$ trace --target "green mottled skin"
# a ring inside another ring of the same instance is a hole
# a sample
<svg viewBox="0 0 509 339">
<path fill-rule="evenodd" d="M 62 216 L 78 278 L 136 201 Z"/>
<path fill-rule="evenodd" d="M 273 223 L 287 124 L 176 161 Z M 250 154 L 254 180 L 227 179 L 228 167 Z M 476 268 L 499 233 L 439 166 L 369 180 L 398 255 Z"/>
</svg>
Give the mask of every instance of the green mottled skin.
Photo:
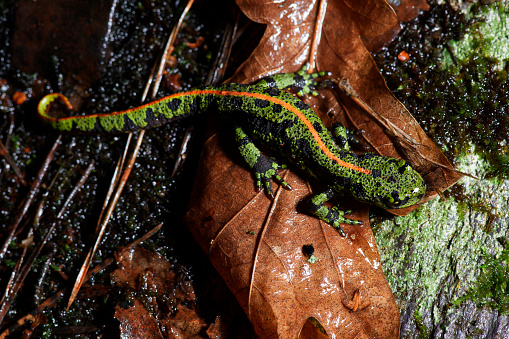
<svg viewBox="0 0 509 339">
<path fill-rule="evenodd" d="M 48 114 L 52 102 L 58 99 L 67 100 L 61 94 L 50 94 L 42 99 L 38 109 L 40 117 L 59 130 L 70 131 L 124 132 L 154 127 L 176 119 L 208 111 L 225 117 L 234 123 L 236 141 L 241 154 L 250 168 L 254 171 L 257 187 L 263 187 L 272 196 L 270 180 L 274 179 L 286 187 L 291 188 L 277 173 L 281 167 L 275 160 L 262 154 L 252 140 L 262 143 L 274 151 L 277 156 L 281 156 L 294 163 L 319 180 L 327 189 L 309 200 L 308 207 L 314 215 L 335 227 L 344 235 L 339 223 L 357 224 L 361 222 L 343 217 L 351 212 L 325 206 L 325 202 L 339 195 L 350 195 L 362 202 L 373 203 L 384 208 L 402 208 L 416 204 L 425 193 L 425 184 L 423 179 L 406 161 L 368 153 L 357 155 L 349 150 L 349 143 L 357 142 L 353 134 L 340 125 L 336 125 L 331 133 L 326 128 L 316 113 L 297 97 L 284 90 L 291 87 L 297 90 L 299 94 L 314 92 L 315 79 L 319 74 L 305 74 L 304 69 L 297 73 L 281 74 L 269 77 L 253 85 L 228 84 L 178 93 L 140 107 L 120 112 L 59 119 L 53 118 Z"/>
</svg>

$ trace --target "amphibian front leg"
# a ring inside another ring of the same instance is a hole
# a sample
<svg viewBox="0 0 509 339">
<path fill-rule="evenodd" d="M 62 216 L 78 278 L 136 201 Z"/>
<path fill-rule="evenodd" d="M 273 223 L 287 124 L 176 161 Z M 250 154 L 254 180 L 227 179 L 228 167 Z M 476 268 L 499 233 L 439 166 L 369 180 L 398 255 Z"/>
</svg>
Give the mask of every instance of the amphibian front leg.
<svg viewBox="0 0 509 339">
<path fill-rule="evenodd" d="M 294 89 L 300 97 L 306 94 L 318 95 L 315 89 L 318 84 L 315 79 L 330 74 L 326 72 L 305 73 L 309 65 L 304 65 L 301 70 L 295 73 L 282 73 L 269 76 L 259 81 L 256 85 L 263 87 L 270 87 L 282 90 L 287 89 Z"/>
<path fill-rule="evenodd" d="M 352 210 L 340 210 L 338 206 L 330 207 L 324 205 L 325 202 L 337 196 L 337 194 L 333 189 L 329 189 L 324 192 L 316 195 L 311 198 L 308 202 L 308 208 L 315 216 L 329 224 L 334 227 L 340 232 L 342 236 L 346 236 L 344 232 L 340 225 L 341 223 L 350 224 L 360 225 L 363 223 L 361 221 L 348 219 L 344 217 L 346 215 L 352 212 Z"/>
<path fill-rule="evenodd" d="M 270 180 L 273 179 L 281 184 L 287 189 L 291 189 L 290 185 L 283 180 L 278 174 L 278 170 L 287 167 L 283 165 L 279 165 L 273 158 L 270 158 L 260 152 L 260 151 L 243 130 L 241 127 L 235 127 L 235 136 L 237 145 L 240 153 L 248 165 L 253 170 L 255 177 L 255 183 L 258 190 L 262 190 L 262 184 L 265 191 L 272 198 L 273 194 Z"/>
</svg>

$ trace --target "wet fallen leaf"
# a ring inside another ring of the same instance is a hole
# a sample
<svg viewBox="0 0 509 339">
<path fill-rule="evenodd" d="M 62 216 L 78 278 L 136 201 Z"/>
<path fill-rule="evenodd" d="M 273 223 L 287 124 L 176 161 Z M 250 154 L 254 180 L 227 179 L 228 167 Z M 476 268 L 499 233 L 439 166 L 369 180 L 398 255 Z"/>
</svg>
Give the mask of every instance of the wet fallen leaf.
<svg viewBox="0 0 509 339">
<path fill-rule="evenodd" d="M 394 8 L 397 14 L 399 22 L 408 22 L 414 18 L 418 15 L 420 11 L 427 11 L 431 8 L 426 0 L 403 0 L 399 1 L 394 1 L 399 3 L 399 5 L 395 5 Z"/>
<path fill-rule="evenodd" d="M 212 135 L 205 143 L 187 221 L 192 232 L 243 307 L 259 336 L 265 338 L 296 338 L 300 333 L 308 338 L 323 335 L 316 329 L 313 335 L 309 334 L 309 318 L 316 319 L 328 336 L 338 338 L 397 338 L 399 333 L 399 314 L 390 289 L 384 277 L 374 239 L 368 221 L 368 206 L 345 201 L 342 207 L 354 207 L 358 212 L 351 217 L 365 222 L 363 226 L 343 225 L 347 237 L 342 238 L 332 227 L 305 213 L 300 207 L 304 200 L 319 189 L 292 168 L 284 173 L 284 178 L 294 189 L 290 191 L 272 185 L 277 194 L 272 202 L 263 192 L 256 193 L 251 175 L 231 145 L 231 135 L 225 130 Z M 250 19 L 267 25 L 265 34 L 254 52 L 239 68 L 230 82 L 251 83 L 270 74 L 296 71 L 310 59 L 319 71 L 331 71 L 334 78 L 346 80 L 361 100 L 402 133 L 396 136 L 390 134 L 377 119 L 367 113 L 345 93 L 337 88 L 323 89 L 323 97 L 308 100 L 329 127 L 336 120 L 353 129 L 364 130 L 363 141 L 376 153 L 410 160 L 416 167 L 427 168 L 426 178 L 431 186 L 442 190 L 456 182 L 461 175 L 433 164 L 438 163 L 450 168 L 448 161 L 425 134 L 409 113 L 387 88 L 360 37 L 373 37 L 390 29 L 397 23 L 395 14 L 385 1 L 342 1 L 318 2 L 304 1 L 271 3 L 239 0 L 238 5 Z M 316 262 L 310 264 L 302 246 L 313 244 Z M 403 146 L 410 140 L 415 141 L 414 149 Z M 424 200 L 430 199 L 435 193 L 429 191 Z"/>
<path fill-rule="evenodd" d="M 214 323 L 207 329 L 206 334 L 207 334 L 209 338 L 215 338 L 219 339 L 224 338 L 228 338 L 228 327 L 222 319 L 221 317 L 217 316 Z"/>
<path fill-rule="evenodd" d="M 430 8 L 426 0 L 402 0 L 398 1 L 393 1 L 391 4 L 397 15 L 397 20 L 400 22 L 407 22 L 416 17 L 420 11 L 428 11 Z M 364 44 L 369 51 L 374 52 L 378 51 L 395 37 L 401 30 L 401 26 L 399 23 L 380 35 L 368 37 L 362 37 Z"/>
<path fill-rule="evenodd" d="M 171 263 L 161 256 L 139 247 L 121 249 L 115 254 L 119 268 L 112 273 L 112 279 L 121 290 L 126 299 L 118 303 L 115 309 L 115 318 L 119 320 L 121 336 L 129 338 L 165 338 L 192 337 L 203 331 L 208 324 L 195 312 L 194 307 L 195 294 L 190 282 L 184 280 L 175 272 Z"/>
<path fill-rule="evenodd" d="M 292 192 L 272 185 L 277 191 L 273 202 L 262 193 L 255 193 L 250 171 L 238 165 L 239 161 L 233 155 L 234 149 L 224 149 L 220 139 L 216 135 L 207 140 L 197 175 L 197 187 L 193 193 L 193 206 L 188 213 L 187 220 L 196 238 L 243 307 L 260 337 L 267 338 L 296 338 L 308 317 L 315 317 L 328 333 L 340 338 L 353 338 L 361 334 L 379 337 L 398 337 L 399 316 L 389 287 L 384 277 L 374 239 L 368 223 L 367 208 L 352 216 L 365 221 L 365 226 L 343 226 L 348 237 L 342 238 L 336 230 L 315 218 L 303 213 L 297 207 L 309 194 L 311 187 L 300 177 L 288 170 L 284 178 L 293 188 Z M 357 289 L 361 291 L 361 302 L 369 302 L 369 306 L 356 312 L 345 307 L 352 299 Z M 312 265 L 301 247 L 309 244 L 313 245 L 317 262 Z"/>
<path fill-rule="evenodd" d="M 156 319 L 152 316 L 148 312 L 140 301 L 134 298 L 128 306 L 117 306 L 115 312 L 114 316 L 120 323 L 121 338 L 164 338 L 160 330 Z"/>
</svg>

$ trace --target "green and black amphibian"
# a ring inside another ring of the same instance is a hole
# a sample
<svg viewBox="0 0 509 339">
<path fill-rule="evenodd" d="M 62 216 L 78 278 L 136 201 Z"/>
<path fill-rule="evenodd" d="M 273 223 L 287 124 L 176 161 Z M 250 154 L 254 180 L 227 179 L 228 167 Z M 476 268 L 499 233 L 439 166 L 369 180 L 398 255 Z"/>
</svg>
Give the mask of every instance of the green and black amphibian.
<svg viewBox="0 0 509 339">
<path fill-rule="evenodd" d="M 171 95 L 145 105 L 125 111 L 76 117 L 54 118 L 49 115 L 51 104 L 59 98 L 70 107 L 66 98 L 60 94 L 49 94 L 39 102 L 38 114 L 56 130 L 70 131 L 125 132 L 154 127 L 181 118 L 209 111 L 225 117 L 234 122 L 236 141 L 241 154 L 254 173 L 258 188 L 264 187 L 265 191 L 272 196 L 270 181 L 274 179 L 286 187 L 291 188 L 277 173 L 281 167 L 275 160 L 261 153 L 252 140 L 268 146 L 277 156 L 281 156 L 298 166 L 320 181 L 327 190 L 314 196 L 308 202 L 309 210 L 320 219 L 335 227 L 344 235 L 340 223 L 358 224 L 362 222 L 345 218 L 351 211 L 343 211 L 336 206 L 331 208 L 323 203 L 339 195 L 350 195 L 360 201 L 375 204 L 383 208 L 402 208 L 416 204 L 426 192 L 423 178 L 405 161 L 369 153 L 358 155 L 349 150 L 349 144 L 352 140 L 352 134 L 339 124 L 331 133 L 312 109 L 297 97 L 286 91 L 290 87 L 297 90 L 299 94 L 314 92 L 315 79 L 324 73 L 306 74 L 303 68 L 300 72 L 275 75 L 264 79 L 254 85 L 228 84 L 187 91 Z"/>
</svg>

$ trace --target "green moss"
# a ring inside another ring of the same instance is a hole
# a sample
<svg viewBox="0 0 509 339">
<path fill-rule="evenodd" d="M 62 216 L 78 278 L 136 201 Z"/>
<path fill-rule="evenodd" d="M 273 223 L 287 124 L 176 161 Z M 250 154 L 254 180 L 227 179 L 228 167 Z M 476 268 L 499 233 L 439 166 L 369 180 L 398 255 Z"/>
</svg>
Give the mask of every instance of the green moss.
<svg viewBox="0 0 509 339">
<path fill-rule="evenodd" d="M 426 326 L 423 321 L 422 314 L 420 311 L 416 311 L 414 314 L 414 321 L 416 322 L 419 333 L 418 334 L 418 338 L 421 339 L 428 338 L 428 330 Z"/>
<path fill-rule="evenodd" d="M 16 264 L 16 261 L 7 259 L 3 260 L 2 262 L 5 266 L 10 268 L 14 268 Z"/>
<path fill-rule="evenodd" d="M 402 32 L 392 44 L 375 57 L 389 86 L 421 124 L 426 133 L 441 147 L 450 159 L 466 154 L 473 143 L 476 152 L 482 155 L 491 165 L 491 169 L 487 175 L 507 178 L 509 174 L 509 149 L 506 141 L 509 137 L 509 120 L 507 116 L 509 109 L 509 84 L 507 71 L 509 67 L 505 62 L 509 56 L 509 36 L 508 32 L 509 18 L 505 2 L 486 5 L 477 4 L 470 7 L 466 15 L 453 9 L 448 3 L 438 6 L 433 6 L 431 10 L 405 26 Z M 410 53 L 410 59 L 403 63 L 396 58 L 401 50 Z"/>
<path fill-rule="evenodd" d="M 390 87 L 415 117 L 425 131 L 460 171 L 469 173 L 481 179 L 466 178 L 445 193 L 445 199 L 435 199 L 409 215 L 384 222 L 377 226 L 376 238 L 384 270 L 402 312 L 402 338 L 426 337 L 426 333 L 439 333 L 444 337 L 462 334 L 473 337 L 486 336 L 490 329 L 480 324 L 485 313 L 495 316 L 501 313 L 507 314 L 508 256 L 508 228 L 509 213 L 507 207 L 509 196 L 509 148 L 506 141 L 509 136 L 509 101 L 508 60 L 509 18 L 507 1 L 486 5 L 472 4 L 463 12 L 456 11 L 446 1 L 442 6 L 432 2 L 431 10 L 405 25 L 395 42 L 374 57 Z M 450 307 L 468 300 L 485 307 L 480 314 L 471 302 L 461 306 L 466 308 Z M 398 60 L 397 55 L 402 51 L 408 52 L 411 58 L 405 62 Z"/>
<path fill-rule="evenodd" d="M 500 179 L 480 180 L 465 178 L 462 188 L 468 201 L 458 201 L 451 197 L 444 199 L 435 199 L 405 217 L 398 217 L 391 221 L 387 221 L 378 226 L 376 238 L 381 257 L 383 268 L 397 301 L 405 313 L 411 316 L 408 322 L 403 324 L 404 333 L 403 338 L 416 338 L 410 334 L 419 332 L 423 324 L 431 331 L 444 324 L 459 326 L 458 309 L 450 306 L 471 299 L 481 306 L 494 307 L 493 312 L 503 312 L 507 305 L 504 293 L 507 289 L 507 280 L 509 276 L 507 269 L 507 222 L 509 215 L 507 204 L 509 197 L 509 181 Z M 472 154 L 459 160 L 458 168 L 463 171 L 478 169 L 473 172 L 482 176 L 490 168 L 479 155 Z M 467 286 L 473 286 L 469 291 L 464 293 Z M 486 300 L 479 300 L 483 295 L 488 296 Z M 469 317 L 475 318 L 472 312 Z M 486 263 L 480 268 L 482 262 Z"/>
<path fill-rule="evenodd" d="M 473 287 L 471 288 L 462 296 L 453 301 L 453 305 L 457 306 L 467 300 L 472 300 L 480 307 L 487 306 L 503 314 L 509 314 L 509 253 L 509 246 L 506 245 L 501 253 L 496 257 L 485 252 L 484 257 L 485 263 L 480 266 L 480 273 L 478 278 Z"/>
<path fill-rule="evenodd" d="M 461 41 L 450 41 L 451 50 L 457 59 L 462 60 L 472 59 L 476 53 L 481 53 L 485 56 L 499 60 L 498 65 L 498 69 L 503 69 L 505 64 L 502 60 L 506 60 L 509 53 L 509 35 L 499 33 L 507 31 L 509 24 L 509 4 L 505 1 L 498 1 L 489 6 L 481 7 L 473 7 L 472 10 L 467 12 L 467 16 L 474 20 L 475 24 L 470 27 Z M 446 64 L 447 67 L 451 65 L 452 59 L 451 57 Z"/>
<path fill-rule="evenodd" d="M 9 138 L 13 144 L 13 149 L 15 150 L 19 150 L 20 146 L 20 137 L 16 135 L 10 135 Z"/>
</svg>

